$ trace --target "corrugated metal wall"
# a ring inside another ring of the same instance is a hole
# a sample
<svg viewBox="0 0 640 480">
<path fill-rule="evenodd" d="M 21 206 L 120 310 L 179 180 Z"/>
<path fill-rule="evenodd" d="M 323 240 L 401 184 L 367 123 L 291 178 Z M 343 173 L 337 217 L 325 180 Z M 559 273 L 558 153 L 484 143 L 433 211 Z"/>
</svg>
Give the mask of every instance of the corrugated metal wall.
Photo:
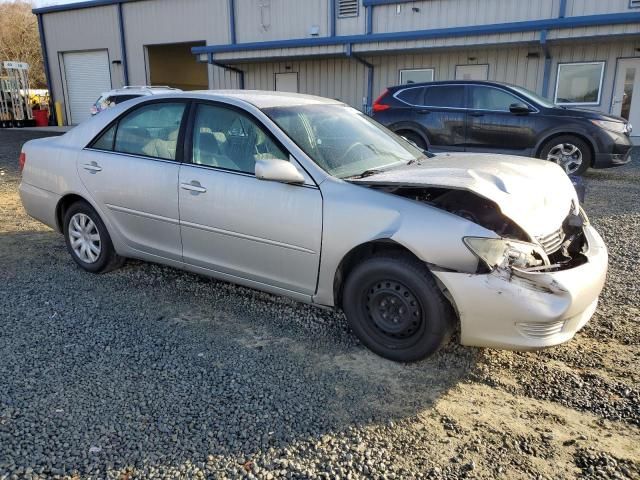
<svg viewBox="0 0 640 480">
<path fill-rule="evenodd" d="M 62 103 L 64 112 L 66 112 L 66 106 L 63 87 L 63 69 L 60 64 L 63 52 L 73 51 L 107 49 L 110 62 L 121 59 L 121 52 L 117 16 L 117 5 L 86 9 L 52 13 L 43 16 L 43 22 L 48 48 L 48 58 L 50 67 L 52 88 L 54 98 Z M 124 81 L 122 65 L 111 63 L 111 86 L 116 87 L 122 86 Z"/>
<path fill-rule="evenodd" d="M 207 44 L 222 44 L 229 43 L 228 0 L 150 0 L 123 4 L 123 12 L 128 61 L 129 65 L 129 84 L 145 85 L 147 81 L 145 50 L 146 45 L 203 41 Z"/>
</svg>

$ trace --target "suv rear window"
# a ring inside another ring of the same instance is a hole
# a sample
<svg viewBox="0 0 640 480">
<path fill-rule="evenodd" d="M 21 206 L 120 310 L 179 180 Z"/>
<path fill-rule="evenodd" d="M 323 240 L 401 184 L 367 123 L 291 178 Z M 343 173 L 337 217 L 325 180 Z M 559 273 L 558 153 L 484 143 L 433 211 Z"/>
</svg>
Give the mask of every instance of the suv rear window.
<svg viewBox="0 0 640 480">
<path fill-rule="evenodd" d="M 423 105 L 431 107 L 464 108 L 464 85 L 445 85 L 441 86 L 434 86 L 425 88 L 425 92 Z"/>
<path fill-rule="evenodd" d="M 411 105 L 422 105 L 424 96 L 424 87 L 415 87 L 413 88 L 407 88 L 402 90 L 395 95 L 398 99 Z"/>
</svg>

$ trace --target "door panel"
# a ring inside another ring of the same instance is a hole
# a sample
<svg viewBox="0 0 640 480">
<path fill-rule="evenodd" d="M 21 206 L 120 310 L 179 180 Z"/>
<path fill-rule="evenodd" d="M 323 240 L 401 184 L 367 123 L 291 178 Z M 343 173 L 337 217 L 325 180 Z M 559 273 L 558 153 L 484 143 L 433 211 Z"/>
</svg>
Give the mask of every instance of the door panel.
<svg viewBox="0 0 640 480">
<path fill-rule="evenodd" d="M 231 172 L 184 164 L 180 169 L 180 182 L 179 197 L 184 261 L 194 265 L 264 283 L 302 293 L 311 294 L 315 292 L 319 264 L 322 221 L 322 199 L 319 191 L 316 187 L 299 186 L 259 180 L 252 175 Z M 199 187 L 198 191 L 191 190 L 192 185 Z"/>
<path fill-rule="evenodd" d="M 77 168 L 81 179 L 90 194 L 102 210 L 106 214 L 130 247 L 143 252 L 181 261 L 181 251 L 177 190 L 178 184 L 179 164 L 172 162 L 106 152 L 84 150 L 79 157 Z"/>
<path fill-rule="evenodd" d="M 612 107 L 612 114 L 620 116 L 628 120 L 633 126 L 640 127 L 640 58 L 634 58 L 630 59 L 619 59 L 616 76 L 616 82 Z M 636 138 L 640 133 L 636 130 L 631 135 Z"/>
<path fill-rule="evenodd" d="M 514 114 L 509 111 L 509 106 L 514 103 L 523 103 L 521 99 L 501 89 L 482 86 L 468 86 L 469 110 L 467 120 L 467 130 L 466 151 L 490 151 L 528 155 L 535 146 L 538 121 L 536 114 L 520 115 Z"/>
<path fill-rule="evenodd" d="M 430 149 L 434 151 L 463 151 L 464 147 L 466 122 L 466 113 L 464 109 L 465 95 L 465 87 L 461 85 L 444 85 L 424 88 L 423 106 L 413 108 L 413 120 L 420 125 L 430 141 Z"/>
</svg>

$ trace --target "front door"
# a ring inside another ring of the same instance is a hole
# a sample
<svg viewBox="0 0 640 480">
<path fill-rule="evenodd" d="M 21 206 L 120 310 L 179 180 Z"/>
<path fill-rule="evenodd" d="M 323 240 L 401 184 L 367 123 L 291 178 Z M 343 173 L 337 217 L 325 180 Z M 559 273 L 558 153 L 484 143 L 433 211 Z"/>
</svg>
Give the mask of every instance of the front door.
<svg viewBox="0 0 640 480">
<path fill-rule="evenodd" d="M 496 152 L 508 154 L 530 155 L 535 145 L 536 139 L 536 127 L 537 119 L 536 114 L 515 114 L 510 112 L 510 105 L 517 103 L 523 103 L 523 100 L 502 89 L 488 86 L 473 85 L 468 87 L 468 116 L 466 150 L 472 152 Z"/>
<path fill-rule="evenodd" d="M 632 139 L 634 136 L 634 143 L 640 143 L 640 58 L 633 58 L 629 59 L 620 59 L 618 62 L 612 109 L 612 114 L 620 116 L 628 120 L 637 129 L 632 134 Z"/>
<path fill-rule="evenodd" d="M 121 235 L 129 247 L 143 253 L 178 261 L 182 260 L 179 224 L 178 197 L 179 151 L 178 141 L 182 120 L 186 107 L 186 102 L 173 101 L 148 104 L 132 110 L 109 128 L 78 156 L 77 167 L 81 180 L 98 206 Z"/>
<path fill-rule="evenodd" d="M 179 184 L 180 218 L 184 261 L 189 264 L 212 271 L 298 293 L 311 295 L 315 292 L 319 265 L 322 228 L 322 198 L 319 190 L 314 184 L 292 185 L 256 179 L 254 175 L 255 160 L 269 158 L 289 160 L 289 155 L 259 122 L 246 112 L 220 104 L 203 104 L 197 106 L 192 128 L 190 163 L 184 162 L 180 169 Z"/>
</svg>

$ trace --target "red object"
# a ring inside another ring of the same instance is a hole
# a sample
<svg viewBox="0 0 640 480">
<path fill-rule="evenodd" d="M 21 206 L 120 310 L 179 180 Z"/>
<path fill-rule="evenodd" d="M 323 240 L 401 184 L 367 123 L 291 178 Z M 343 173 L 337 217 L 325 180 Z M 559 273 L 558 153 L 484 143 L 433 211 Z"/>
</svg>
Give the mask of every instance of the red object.
<svg viewBox="0 0 640 480">
<path fill-rule="evenodd" d="M 379 112 L 384 111 L 390 108 L 392 108 L 388 105 L 381 103 L 384 98 L 388 94 L 388 90 L 386 88 L 382 93 L 375 101 L 372 107 L 374 112 Z"/>
<path fill-rule="evenodd" d="M 20 172 L 22 172 L 24 168 L 26 161 L 26 154 L 23 152 L 21 152 L 19 156 L 19 162 L 18 164 Z"/>
<path fill-rule="evenodd" d="M 44 109 L 40 110 L 33 110 L 33 116 L 35 123 L 36 127 L 43 127 L 48 125 L 48 110 Z"/>
</svg>

